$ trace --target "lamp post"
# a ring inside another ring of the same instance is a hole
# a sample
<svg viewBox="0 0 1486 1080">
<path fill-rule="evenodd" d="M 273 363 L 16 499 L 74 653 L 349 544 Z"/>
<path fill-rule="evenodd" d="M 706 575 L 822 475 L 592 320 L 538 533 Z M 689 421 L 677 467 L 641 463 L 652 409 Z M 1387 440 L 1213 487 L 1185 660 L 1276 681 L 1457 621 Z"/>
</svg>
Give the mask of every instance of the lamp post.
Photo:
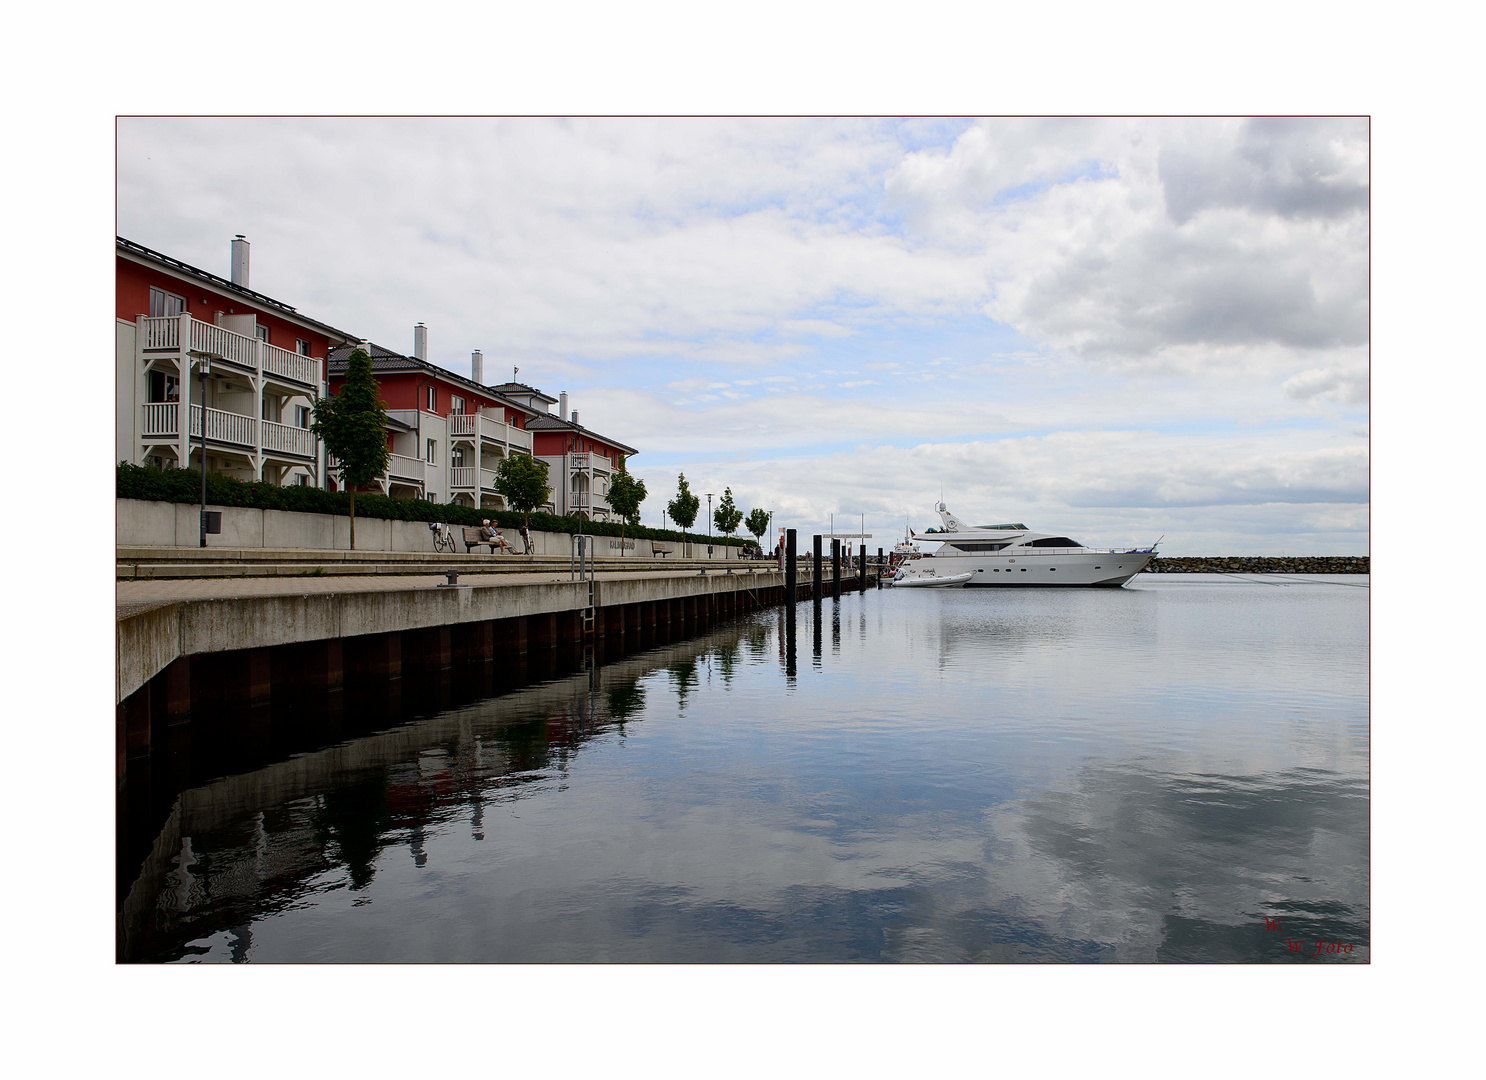
<svg viewBox="0 0 1486 1080">
<path fill-rule="evenodd" d="M 197 359 L 201 386 L 201 438 L 199 530 L 199 545 L 202 549 L 207 546 L 206 538 L 207 524 L 205 507 L 206 499 L 206 379 L 210 372 L 210 355 L 193 351 L 188 354 Z M 189 393 L 187 401 L 189 413 Z"/>
</svg>

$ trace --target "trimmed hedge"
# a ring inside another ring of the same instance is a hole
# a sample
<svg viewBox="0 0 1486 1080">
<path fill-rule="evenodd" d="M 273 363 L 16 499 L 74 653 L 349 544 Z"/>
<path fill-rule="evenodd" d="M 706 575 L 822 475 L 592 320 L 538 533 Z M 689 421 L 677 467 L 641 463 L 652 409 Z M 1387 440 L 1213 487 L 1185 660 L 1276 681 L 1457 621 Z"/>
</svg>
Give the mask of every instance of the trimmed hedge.
<svg viewBox="0 0 1486 1080">
<path fill-rule="evenodd" d="M 349 494 L 305 486 L 278 486 L 264 482 L 248 482 L 209 473 L 206 478 L 206 502 L 211 505 L 349 516 Z M 370 493 L 358 493 L 356 505 L 357 518 L 433 522 L 477 527 L 487 517 L 503 528 L 519 529 L 522 516 L 514 512 L 475 508 L 455 503 L 439 504 L 423 500 L 401 499 Z M 201 473 L 182 469 L 164 470 L 122 462 L 118 463 L 116 497 L 180 503 L 200 503 Z M 625 526 L 624 537 L 677 542 L 708 543 L 708 536 L 637 526 Z M 577 533 L 579 518 L 532 512 L 529 526 L 534 530 L 558 533 Z M 621 525 L 607 522 L 582 522 L 582 531 L 588 535 L 621 536 Z M 712 537 L 713 544 L 739 546 L 752 543 L 751 539 Z"/>
</svg>

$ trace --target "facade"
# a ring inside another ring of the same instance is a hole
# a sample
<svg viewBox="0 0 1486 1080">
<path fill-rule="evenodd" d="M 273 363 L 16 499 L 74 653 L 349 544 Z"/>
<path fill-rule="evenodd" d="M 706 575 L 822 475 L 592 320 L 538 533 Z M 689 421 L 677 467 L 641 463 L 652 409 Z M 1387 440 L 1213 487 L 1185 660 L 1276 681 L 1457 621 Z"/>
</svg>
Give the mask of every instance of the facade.
<svg viewBox="0 0 1486 1080">
<path fill-rule="evenodd" d="M 116 238 L 117 460 L 163 468 L 201 468 L 203 422 L 207 471 L 245 480 L 336 488 L 322 443 L 309 431 L 314 401 L 339 390 L 353 348 L 367 349 L 388 413 L 389 470 L 375 484 L 386 495 L 506 510 L 494 487 L 496 467 L 509 454 L 527 454 L 547 463 L 553 493 L 548 512 L 607 521 L 613 516 L 604 495 L 620 459 L 637 451 L 579 425 L 577 411 L 568 416 L 566 392 L 555 398 L 520 382 L 484 385 L 482 354 L 474 352 L 469 379 L 427 361 L 427 328 L 415 326 L 413 356 L 397 353 L 300 314 L 295 308 L 249 289 L 249 245 L 241 235 L 231 244 L 231 278 L 222 278 L 122 238 Z"/>
<path fill-rule="evenodd" d="M 328 357 L 329 393 L 336 394 L 345 375 L 350 352 L 359 346 L 367 351 L 388 412 L 389 470 L 376 484 L 384 494 L 498 510 L 509 509 L 495 490 L 496 469 L 503 458 L 517 453 L 535 457 L 548 465 L 552 499 L 545 509 L 556 514 L 576 514 L 590 520 L 611 520 L 612 514 L 604 496 L 620 457 L 635 453 L 635 449 L 579 426 L 576 415 L 566 418 L 566 394 L 556 399 L 533 387 L 513 382 L 493 386 L 482 384 L 483 358 L 479 351 L 472 355 L 472 378 L 463 377 L 427 361 L 427 330 L 421 323 L 414 328 L 414 355 L 408 356 L 369 342 L 336 346 Z M 549 412 L 554 403 L 561 406 L 559 416 Z"/>
<path fill-rule="evenodd" d="M 323 486 L 324 453 L 309 429 L 312 403 L 326 392 L 324 359 L 332 347 L 352 339 L 345 332 L 300 314 L 294 308 L 249 289 L 248 242 L 240 236 L 232 244 L 232 278 L 227 280 L 119 237 L 116 241 L 116 296 L 117 460 L 168 468 L 200 468 L 204 419 L 206 470 L 245 480 Z M 182 401 L 189 403 L 189 419 L 183 415 Z"/>
</svg>

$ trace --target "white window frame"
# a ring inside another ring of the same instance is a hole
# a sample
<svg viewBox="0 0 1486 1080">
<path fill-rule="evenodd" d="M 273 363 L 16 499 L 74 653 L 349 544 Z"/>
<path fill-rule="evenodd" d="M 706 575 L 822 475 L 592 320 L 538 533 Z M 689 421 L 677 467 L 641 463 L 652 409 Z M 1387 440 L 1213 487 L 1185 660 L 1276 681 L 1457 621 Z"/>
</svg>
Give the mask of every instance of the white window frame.
<svg viewBox="0 0 1486 1080">
<path fill-rule="evenodd" d="M 465 401 L 463 397 L 451 394 L 450 399 L 451 403 L 450 410 L 452 414 L 458 414 L 462 415 L 464 413 Z"/>
<path fill-rule="evenodd" d="M 437 390 L 436 385 L 431 384 L 427 387 L 426 402 L 426 411 L 432 412 L 436 412 Z"/>
<path fill-rule="evenodd" d="M 298 338 L 296 340 L 296 349 L 299 355 L 306 356 L 311 356 L 311 346 L 309 340 Z"/>
<path fill-rule="evenodd" d="M 436 452 L 437 440 L 432 438 L 426 439 L 426 457 L 425 459 L 428 464 L 437 464 L 436 459 Z"/>
<path fill-rule="evenodd" d="M 185 313 L 188 309 L 188 301 L 183 297 L 151 285 L 149 295 L 150 317 L 167 317 Z M 177 310 L 173 311 L 167 310 L 174 305 L 168 303 L 173 300 L 178 304 Z"/>
</svg>

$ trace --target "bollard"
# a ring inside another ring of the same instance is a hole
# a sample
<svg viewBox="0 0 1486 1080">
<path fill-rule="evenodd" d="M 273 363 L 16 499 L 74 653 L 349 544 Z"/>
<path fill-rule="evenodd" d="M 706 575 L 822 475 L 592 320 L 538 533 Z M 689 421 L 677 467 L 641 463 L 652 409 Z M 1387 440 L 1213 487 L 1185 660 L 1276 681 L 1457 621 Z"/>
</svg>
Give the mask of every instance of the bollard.
<svg viewBox="0 0 1486 1080">
<path fill-rule="evenodd" d="M 841 595 L 842 558 L 841 543 L 840 539 L 832 538 L 832 565 L 833 599 L 839 600 Z"/>
<path fill-rule="evenodd" d="M 859 592 L 865 592 L 866 582 L 866 546 L 863 544 L 859 546 L 858 567 Z"/>
<path fill-rule="evenodd" d="M 813 600 L 818 603 L 822 598 L 823 594 L 822 581 L 823 568 L 822 563 L 822 537 L 819 533 L 813 537 Z"/>
<path fill-rule="evenodd" d="M 797 600 L 796 535 L 796 530 L 789 528 L 786 532 L 786 542 L 785 565 L 786 586 L 785 590 L 788 604 L 793 607 Z"/>
</svg>

